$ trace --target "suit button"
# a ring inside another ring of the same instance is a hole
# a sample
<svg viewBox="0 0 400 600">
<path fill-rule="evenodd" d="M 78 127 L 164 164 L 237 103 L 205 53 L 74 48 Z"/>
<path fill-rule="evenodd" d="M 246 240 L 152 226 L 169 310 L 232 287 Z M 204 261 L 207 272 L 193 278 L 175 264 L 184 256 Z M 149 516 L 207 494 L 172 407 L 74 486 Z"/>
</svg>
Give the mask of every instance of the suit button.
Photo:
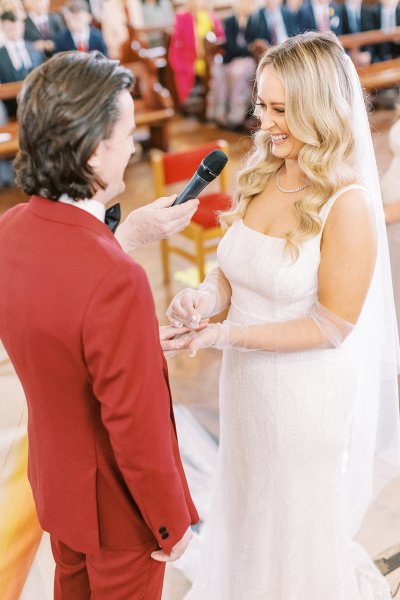
<svg viewBox="0 0 400 600">
<path fill-rule="evenodd" d="M 167 530 L 167 528 L 166 527 L 162 527 L 159 529 L 159 533 L 162 534 L 166 532 Z"/>
<path fill-rule="evenodd" d="M 162 539 L 164 540 L 168 538 L 169 537 L 169 533 L 166 532 L 162 534 Z"/>
</svg>

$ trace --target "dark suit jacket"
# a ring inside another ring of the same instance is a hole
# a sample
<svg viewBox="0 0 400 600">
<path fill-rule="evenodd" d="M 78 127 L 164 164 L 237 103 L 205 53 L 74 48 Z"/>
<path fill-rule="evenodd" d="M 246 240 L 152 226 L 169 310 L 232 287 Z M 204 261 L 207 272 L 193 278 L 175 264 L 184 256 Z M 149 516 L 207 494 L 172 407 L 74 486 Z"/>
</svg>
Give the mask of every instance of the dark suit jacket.
<svg viewBox="0 0 400 600">
<path fill-rule="evenodd" d="M 342 5 L 342 33 L 345 34 L 357 33 L 374 29 L 373 12 L 371 8 L 366 6 L 361 6 L 360 15 L 360 25 L 358 30 L 354 30 L 352 29 L 347 9 L 345 5 Z"/>
<path fill-rule="evenodd" d="M 377 61 L 392 59 L 400 56 L 400 43 L 383 43 L 375 46 L 374 60 Z M 381 29 L 382 25 L 382 8 L 380 4 L 379 4 L 374 7 L 372 13 L 373 29 Z M 396 10 L 396 26 L 400 26 L 400 6 L 398 6 Z"/>
<path fill-rule="evenodd" d="M 68 29 L 56 35 L 55 44 L 55 52 L 68 51 L 77 49 L 72 36 Z M 89 51 L 97 50 L 101 52 L 106 56 L 108 56 L 108 51 L 106 46 L 101 32 L 97 28 L 90 27 L 89 44 Z"/>
<path fill-rule="evenodd" d="M 307 0 L 300 9 L 297 15 L 298 26 L 301 32 L 310 31 L 316 31 L 318 30 L 314 13 L 313 8 L 310 2 Z M 329 5 L 330 11 L 330 30 L 337 35 L 341 35 L 343 33 L 342 26 L 342 12 L 341 7 L 332 1 Z"/>
<path fill-rule="evenodd" d="M 0 220 L 0 336 L 23 386 L 28 405 L 29 475 L 40 523 L 44 529 L 77 551 L 94 553 L 100 546 L 115 549 L 154 544 L 155 550 L 159 545 L 168 553 L 198 516 L 190 496 L 179 454 L 165 360 L 160 346 L 158 328 L 151 291 L 144 270 L 124 253 L 106 225 L 88 213 L 75 207 L 34 196 L 29 203 L 16 206 L 5 213 Z"/>
<path fill-rule="evenodd" d="M 0 83 L 6 83 L 23 80 L 31 70 L 41 64 L 44 59 L 44 55 L 34 47 L 32 43 L 28 42 L 25 42 L 26 48 L 32 63 L 32 68 L 28 70 L 24 68 L 17 71 L 14 67 L 7 50 L 6 47 L 0 47 Z M 7 109 L 8 115 L 13 118 L 16 114 L 17 106 L 16 100 L 5 100 L 4 103 Z"/>
<path fill-rule="evenodd" d="M 247 43 L 246 47 L 238 43 L 238 38 L 240 31 L 239 23 L 236 16 L 229 16 L 225 21 L 223 26 L 226 40 L 224 46 L 225 50 L 224 57 L 224 63 L 230 63 L 234 58 L 252 56 L 252 55 L 248 47 L 249 42 L 251 41 L 250 36 L 250 18 L 248 21 L 244 32 L 244 38 Z"/>
<path fill-rule="evenodd" d="M 28 16 L 25 20 L 25 32 L 24 37 L 26 41 L 34 42 L 39 40 L 48 39 L 54 41 L 56 36 L 61 32 L 65 30 L 65 26 L 60 16 L 56 13 L 48 13 L 48 26 L 49 30 L 48 35 L 44 38 L 36 26 L 33 20 Z"/>
<path fill-rule="evenodd" d="M 247 34 L 250 43 L 257 39 L 262 39 L 268 41 L 272 46 L 273 42 L 271 32 L 266 19 L 264 7 L 251 15 L 248 23 Z M 288 36 L 292 36 L 297 35 L 298 31 L 293 15 L 285 6 L 281 6 L 281 12 Z"/>
</svg>

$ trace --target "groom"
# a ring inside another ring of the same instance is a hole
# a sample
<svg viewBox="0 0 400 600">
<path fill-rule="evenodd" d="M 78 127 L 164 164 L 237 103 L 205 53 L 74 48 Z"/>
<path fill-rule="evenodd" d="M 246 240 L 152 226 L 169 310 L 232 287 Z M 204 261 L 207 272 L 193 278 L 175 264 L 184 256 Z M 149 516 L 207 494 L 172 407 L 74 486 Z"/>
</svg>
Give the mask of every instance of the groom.
<svg viewBox="0 0 400 600">
<path fill-rule="evenodd" d="M 56 565 L 55 600 L 85 600 L 91 597 L 110 600 L 160 600 L 165 562 L 180 557 L 191 538 L 190 525 L 198 520 L 179 457 L 166 365 L 160 345 L 152 295 L 144 271 L 125 254 L 104 221 L 106 203 L 124 190 L 123 173 L 133 150 L 134 122 L 130 72 L 98 54 L 60 53 L 28 76 L 20 100 L 19 117 L 21 150 L 16 162 L 17 183 L 32 197 L 29 203 L 16 206 L 0 219 L 0 336 L 22 383 L 28 403 L 29 475 L 41 527 L 49 532 Z"/>
</svg>

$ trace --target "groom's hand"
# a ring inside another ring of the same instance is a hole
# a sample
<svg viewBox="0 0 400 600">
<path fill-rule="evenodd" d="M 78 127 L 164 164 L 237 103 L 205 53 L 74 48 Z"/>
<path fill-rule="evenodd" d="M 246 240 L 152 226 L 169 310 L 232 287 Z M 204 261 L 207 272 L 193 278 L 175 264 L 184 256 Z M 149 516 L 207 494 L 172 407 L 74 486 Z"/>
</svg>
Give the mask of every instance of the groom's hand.
<svg viewBox="0 0 400 600">
<path fill-rule="evenodd" d="M 191 337 L 186 334 L 194 329 L 185 327 L 178 328 L 174 326 L 160 326 L 159 331 L 161 346 L 166 357 L 172 357 L 178 352 L 187 349 L 191 341 Z M 199 330 L 207 326 L 207 323 L 203 323 L 196 329 Z"/>
<path fill-rule="evenodd" d="M 176 560 L 180 558 L 186 550 L 189 543 L 193 536 L 190 526 L 186 531 L 184 535 L 181 539 L 172 549 L 170 554 L 166 554 L 163 550 L 156 551 L 151 553 L 151 558 L 158 561 L 163 562 L 171 562 Z"/>
</svg>

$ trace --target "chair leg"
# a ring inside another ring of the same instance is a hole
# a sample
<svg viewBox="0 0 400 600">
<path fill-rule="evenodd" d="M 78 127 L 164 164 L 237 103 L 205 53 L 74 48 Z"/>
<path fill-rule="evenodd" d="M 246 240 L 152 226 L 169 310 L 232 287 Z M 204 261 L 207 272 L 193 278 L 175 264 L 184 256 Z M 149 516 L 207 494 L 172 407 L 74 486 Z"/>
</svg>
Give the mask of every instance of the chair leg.
<svg viewBox="0 0 400 600">
<path fill-rule="evenodd" d="M 163 275 L 163 280 L 166 285 L 170 282 L 169 254 L 170 255 L 168 243 L 168 241 L 162 238 L 161 243 L 161 255 Z"/>
<path fill-rule="evenodd" d="M 195 244 L 196 246 L 196 262 L 198 270 L 199 276 L 199 282 L 202 283 L 205 278 L 205 260 L 204 245 L 203 247 L 204 242 L 202 232 L 200 232 L 196 238 Z"/>
</svg>

